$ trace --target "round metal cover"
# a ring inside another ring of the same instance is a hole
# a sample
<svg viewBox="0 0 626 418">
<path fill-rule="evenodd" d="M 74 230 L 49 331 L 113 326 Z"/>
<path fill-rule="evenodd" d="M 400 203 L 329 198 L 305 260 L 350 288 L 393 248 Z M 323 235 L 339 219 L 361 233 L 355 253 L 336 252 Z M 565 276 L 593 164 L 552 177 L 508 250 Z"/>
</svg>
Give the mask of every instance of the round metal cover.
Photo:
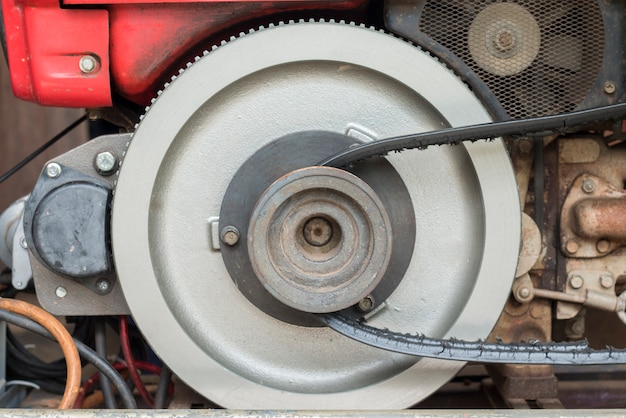
<svg viewBox="0 0 626 418">
<path fill-rule="evenodd" d="M 229 276 L 219 252 L 213 250 L 208 218 L 219 214 L 223 196 L 235 172 L 254 152 L 275 139 L 294 132 L 320 130 L 340 133 L 366 140 L 489 121 L 488 114 L 466 86 L 447 69 L 428 54 L 395 37 L 365 28 L 331 23 L 306 23 L 273 27 L 234 40 L 195 63 L 166 88 L 139 125 L 124 160 L 115 194 L 112 223 L 114 258 L 127 302 L 140 329 L 157 353 L 181 379 L 215 403 L 228 408 L 376 409 L 409 407 L 432 392 L 458 372 L 463 363 L 419 359 L 373 349 L 340 336 L 328 328 L 299 326 L 281 321 L 253 306 Z M 473 339 L 486 337 L 500 314 L 514 277 L 519 244 L 520 214 L 515 180 L 507 153 L 500 141 L 392 154 L 388 158 L 408 188 L 416 214 L 416 245 L 404 279 L 370 321 L 373 326 L 408 332 Z"/>
</svg>

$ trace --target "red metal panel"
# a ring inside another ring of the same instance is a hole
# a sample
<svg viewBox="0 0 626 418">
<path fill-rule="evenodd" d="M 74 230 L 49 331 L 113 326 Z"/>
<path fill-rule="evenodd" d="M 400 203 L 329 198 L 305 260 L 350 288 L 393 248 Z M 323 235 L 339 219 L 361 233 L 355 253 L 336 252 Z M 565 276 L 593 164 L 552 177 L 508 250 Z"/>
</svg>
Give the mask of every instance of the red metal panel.
<svg viewBox="0 0 626 418">
<path fill-rule="evenodd" d="M 9 63 L 14 93 L 19 98 L 47 105 L 70 107 L 99 107 L 111 105 L 108 45 L 108 14 L 106 10 L 70 10 L 60 9 L 58 2 L 47 0 L 24 1 L 16 0 L 2 0 Z M 81 58 L 86 55 L 94 57 L 96 64 L 95 70 L 89 73 L 82 72 L 79 65 Z"/>
<path fill-rule="evenodd" d="M 117 92 L 132 101 L 147 104 L 158 88 L 188 60 L 193 60 L 195 54 L 201 54 L 203 48 L 209 48 L 213 42 L 219 43 L 226 36 L 238 33 L 234 28 L 246 30 L 253 25 L 246 23 L 267 15 L 274 15 L 278 13 L 305 11 L 308 18 L 313 10 L 358 10 L 367 0 L 352 0 L 350 1 L 314 1 L 286 2 L 282 1 L 264 2 L 252 1 L 224 3 L 224 2 L 144 4 L 121 4 L 109 6 L 110 17 L 111 59 L 111 71 L 113 83 Z"/>
</svg>

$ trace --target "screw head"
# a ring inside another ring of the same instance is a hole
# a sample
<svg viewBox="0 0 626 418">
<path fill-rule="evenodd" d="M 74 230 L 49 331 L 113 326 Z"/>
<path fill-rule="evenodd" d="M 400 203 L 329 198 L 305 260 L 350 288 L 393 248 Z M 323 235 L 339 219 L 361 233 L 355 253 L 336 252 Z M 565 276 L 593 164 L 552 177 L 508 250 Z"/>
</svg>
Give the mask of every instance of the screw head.
<svg viewBox="0 0 626 418">
<path fill-rule="evenodd" d="M 614 83 L 610 81 L 606 81 L 604 84 L 604 92 L 608 94 L 612 94 L 615 93 L 616 89 L 616 87 Z"/>
<path fill-rule="evenodd" d="M 518 147 L 521 153 L 524 154 L 528 154 L 533 150 L 534 146 L 533 142 L 531 139 L 527 138 L 523 139 L 519 142 Z"/>
<path fill-rule="evenodd" d="M 55 162 L 51 162 L 46 166 L 45 170 L 45 174 L 50 178 L 55 178 L 59 177 L 62 173 L 62 169 L 60 165 L 59 164 Z"/>
<path fill-rule="evenodd" d="M 574 289 L 579 289 L 583 286 L 584 282 L 584 280 L 581 276 L 577 275 L 574 275 L 570 280 L 570 286 Z"/>
<path fill-rule="evenodd" d="M 100 174 L 104 175 L 108 175 L 112 174 L 115 170 L 117 166 L 117 159 L 112 153 L 108 151 L 104 151 L 97 154 L 95 160 L 95 165 L 96 169 Z"/>
<path fill-rule="evenodd" d="M 612 275 L 611 275 L 607 273 L 601 275 L 600 280 L 601 286 L 606 289 L 609 289 L 613 286 L 614 282 Z"/>
<path fill-rule="evenodd" d="M 110 289 L 110 283 L 108 279 L 102 278 L 98 280 L 97 281 L 95 285 L 97 291 L 102 294 L 107 293 Z"/>
<path fill-rule="evenodd" d="M 64 298 L 67 294 L 67 289 L 61 286 L 60 286 L 56 288 L 55 293 L 58 298 Z"/>
<path fill-rule="evenodd" d="M 236 227 L 232 226 L 225 226 L 221 231 L 220 236 L 220 240 L 225 244 L 231 246 L 235 245 L 239 240 L 240 236 L 240 232 Z"/>
<path fill-rule="evenodd" d="M 92 73 L 96 71 L 98 67 L 98 63 L 95 57 L 91 55 L 85 55 L 80 58 L 79 63 L 79 67 L 82 73 L 88 74 Z"/>
<path fill-rule="evenodd" d="M 360 311 L 366 313 L 371 311 L 374 307 L 375 302 L 373 297 L 370 295 L 359 301 L 357 306 Z"/>
<path fill-rule="evenodd" d="M 28 247 L 28 245 L 25 237 L 23 235 L 20 240 L 20 245 L 23 249 L 27 249 Z"/>
<path fill-rule="evenodd" d="M 595 189 L 596 185 L 594 181 L 592 179 L 588 178 L 584 179 L 581 187 L 584 192 L 590 194 L 588 193 L 592 193 Z"/>
</svg>

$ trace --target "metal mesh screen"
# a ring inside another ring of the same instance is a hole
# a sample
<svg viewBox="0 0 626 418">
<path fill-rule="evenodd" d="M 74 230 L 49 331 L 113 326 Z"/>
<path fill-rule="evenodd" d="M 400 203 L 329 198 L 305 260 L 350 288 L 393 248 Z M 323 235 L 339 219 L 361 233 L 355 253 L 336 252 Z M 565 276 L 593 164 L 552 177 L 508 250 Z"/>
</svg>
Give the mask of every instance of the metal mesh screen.
<svg viewBox="0 0 626 418">
<path fill-rule="evenodd" d="M 573 110 L 581 103 L 589 91 L 601 67 L 604 47 L 604 32 L 602 14 L 595 0 L 524 0 L 513 2 L 503 2 L 491 0 L 442 1 L 435 0 L 426 3 L 420 18 L 420 30 L 458 56 L 491 88 L 511 117 L 516 118 L 554 114 Z"/>
</svg>

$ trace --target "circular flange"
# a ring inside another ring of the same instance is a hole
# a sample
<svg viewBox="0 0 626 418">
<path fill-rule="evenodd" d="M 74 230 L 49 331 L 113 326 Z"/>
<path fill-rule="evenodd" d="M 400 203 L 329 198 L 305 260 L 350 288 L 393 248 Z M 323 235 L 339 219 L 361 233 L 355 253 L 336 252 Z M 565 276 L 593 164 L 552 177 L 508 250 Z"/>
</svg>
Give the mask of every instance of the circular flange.
<svg viewBox="0 0 626 418">
<path fill-rule="evenodd" d="M 157 353 L 189 386 L 218 404 L 231 408 L 297 408 L 372 409 L 409 407 L 449 380 L 463 364 L 415 358 L 380 351 L 341 337 L 328 328 L 299 326 L 266 314 L 249 301 L 230 278 L 220 251 L 213 251 L 211 226 L 206 220 L 220 213 L 221 203 L 235 173 L 256 151 L 280 137 L 296 132 L 319 130 L 374 140 L 444 127 L 489 122 L 488 114 L 464 83 L 429 55 L 400 39 L 365 28 L 327 23 L 308 23 L 272 27 L 230 42 L 194 64 L 166 88 L 139 124 L 122 165 L 114 199 L 112 226 L 115 261 L 125 297 L 139 327 Z M 520 213 L 515 180 L 508 156 L 501 140 L 394 154 L 387 157 L 406 186 L 412 200 L 417 233 L 412 257 L 403 280 L 369 320 L 373 326 L 408 332 L 473 339 L 486 337 L 502 311 L 514 276 L 519 245 Z"/>
<path fill-rule="evenodd" d="M 499 76 L 510 76 L 521 72 L 530 66 L 538 55 L 541 43 L 541 34 L 539 26 L 532 14 L 522 6 L 514 3 L 495 3 L 488 6 L 477 15 L 470 26 L 468 34 L 468 44 L 471 55 L 475 62 L 484 70 Z"/>
<path fill-rule="evenodd" d="M 309 167 L 290 172 L 277 180 L 263 193 L 252 212 L 248 237 L 249 253 L 254 271 L 270 293 L 287 305 L 305 312 L 324 313 L 339 311 L 357 303 L 372 292 L 384 275 L 391 255 L 392 245 L 392 230 L 386 210 L 374 190 L 358 177 L 345 171 L 329 167 Z"/>
<path fill-rule="evenodd" d="M 232 178 L 222 201 L 219 218 L 219 231 L 235 227 L 244 238 L 248 235 L 251 212 L 264 191 L 278 178 L 294 170 L 315 165 L 329 156 L 361 142 L 363 134 L 360 139 L 328 131 L 305 131 L 286 135 L 270 142 L 259 149 L 242 164 Z M 381 200 L 389 217 L 393 230 L 393 249 L 388 267 L 379 284 L 371 293 L 372 310 L 381 305 L 397 287 L 409 266 L 415 244 L 415 215 L 410 195 L 401 177 L 385 158 L 372 158 L 345 169 L 366 182 Z M 322 325 L 314 315 L 290 307 L 280 302 L 268 292 L 256 275 L 252 266 L 247 246 L 244 241 L 233 245 L 221 245 L 221 254 L 229 275 L 243 295 L 258 308 L 264 312 L 282 321 L 297 325 L 318 327 Z M 362 317 L 363 311 L 357 307 L 351 307 L 341 312 L 356 319 Z"/>
</svg>

